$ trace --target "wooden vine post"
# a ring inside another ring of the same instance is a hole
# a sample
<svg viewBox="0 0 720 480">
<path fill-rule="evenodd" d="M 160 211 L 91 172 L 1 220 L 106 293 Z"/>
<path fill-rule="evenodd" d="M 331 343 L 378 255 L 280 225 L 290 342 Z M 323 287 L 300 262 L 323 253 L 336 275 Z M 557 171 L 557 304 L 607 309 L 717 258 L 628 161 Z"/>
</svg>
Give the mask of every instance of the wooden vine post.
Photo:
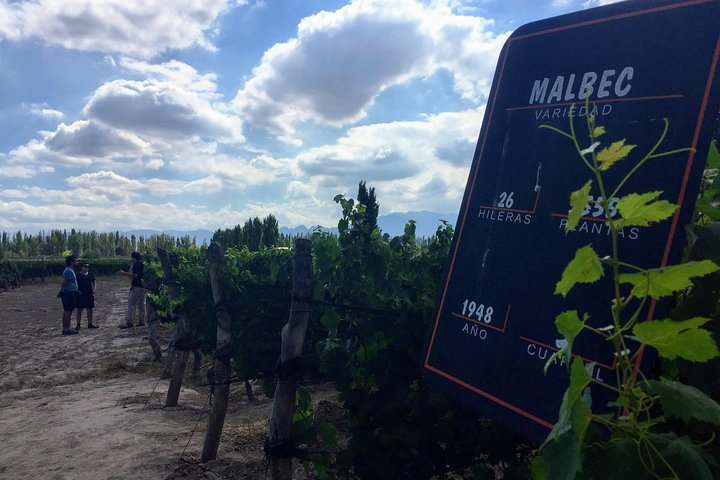
<svg viewBox="0 0 720 480">
<path fill-rule="evenodd" d="M 298 375 L 296 366 L 301 355 L 307 325 L 311 310 L 311 298 L 313 290 L 312 265 L 311 256 L 312 245 L 309 239 L 297 239 L 295 243 L 294 266 L 291 307 L 288 322 L 281 330 L 281 352 L 271 418 L 269 425 L 269 436 L 265 451 L 269 458 L 269 480 L 292 480 L 292 457 L 286 454 L 281 456 L 279 452 L 288 452 L 287 442 L 291 439 Z"/>
<path fill-rule="evenodd" d="M 223 250 L 217 242 L 212 242 L 207 251 L 210 262 L 209 272 L 217 320 L 217 336 L 214 369 L 214 391 L 212 405 L 201 458 L 201 462 L 206 462 L 216 458 L 227 409 L 231 371 L 230 365 L 231 319 L 226 307 L 220 279 L 220 273 L 224 263 Z"/>
<path fill-rule="evenodd" d="M 173 332 L 172 341 L 172 349 L 166 360 L 165 369 L 167 371 L 171 369 L 170 382 L 166 398 L 165 407 L 177 406 L 179 396 L 189 354 L 187 343 L 189 342 L 189 331 L 187 325 L 186 314 L 182 306 L 173 312 L 177 320 L 177 324 Z M 157 252 L 168 288 L 168 295 L 172 302 L 180 298 L 180 286 L 173 272 L 168 252 L 162 248 L 158 248 Z M 183 346 L 177 349 L 178 344 Z M 162 378 L 167 378 L 164 374 Z"/>
</svg>

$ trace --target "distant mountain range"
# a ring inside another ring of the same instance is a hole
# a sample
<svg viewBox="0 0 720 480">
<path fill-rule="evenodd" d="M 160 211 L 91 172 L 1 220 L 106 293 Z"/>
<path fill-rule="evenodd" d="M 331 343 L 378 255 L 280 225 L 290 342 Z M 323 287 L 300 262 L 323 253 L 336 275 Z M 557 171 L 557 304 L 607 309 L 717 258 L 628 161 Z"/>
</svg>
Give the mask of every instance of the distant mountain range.
<svg viewBox="0 0 720 480">
<path fill-rule="evenodd" d="M 439 225 L 441 220 L 447 220 L 454 228 L 457 218 L 457 214 L 448 214 L 426 211 L 395 213 L 378 216 L 378 224 L 382 232 L 394 236 L 403 235 L 405 224 L 410 220 L 416 220 L 416 237 L 428 237 L 434 235 Z M 147 237 L 159 234 L 167 234 L 177 238 L 182 237 L 186 235 L 194 239 L 197 244 L 209 243 L 214 232 L 207 230 L 192 230 L 188 231 L 174 230 L 167 230 L 159 231 L 147 229 L 131 230 L 121 232 L 129 236 L 133 235 Z M 316 226 L 308 227 L 302 225 L 294 227 L 279 227 L 280 234 L 293 236 L 300 235 L 308 235 L 316 230 Z M 337 226 L 331 227 L 321 227 L 324 231 L 337 232 Z"/>
</svg>

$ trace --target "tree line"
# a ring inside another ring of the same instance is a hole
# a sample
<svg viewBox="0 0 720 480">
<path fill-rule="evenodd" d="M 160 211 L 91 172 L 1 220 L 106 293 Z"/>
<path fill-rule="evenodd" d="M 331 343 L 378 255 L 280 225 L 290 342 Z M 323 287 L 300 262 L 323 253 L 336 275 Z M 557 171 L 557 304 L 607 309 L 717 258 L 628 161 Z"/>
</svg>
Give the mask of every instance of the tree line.
<svg viewBox="0 0 720 480">
<path fill-rule="evenodd" d="M 73 228 L 69 230 L 63 229 L 40 230 L 37 234 L 19 231 L 12 233 L 6 231 L 0 232 L 0 259 L 12 260 L 22 258 L 59 257 L 71 254 L 87 259 L 92 258 L 105 258 L 128 255 L 133 251 L 138 251 L 144 254 L 155 252 L 157 248 L 169 249 L 175 247 L 185 248 L 198 245 L 197 239 L 188 235 L 176 236 L 164 233 L 154 234 L 147 236 L 123 233 L 119 231 L 111 232 L 83 231 Z M 279 234 L 278 220 L 272 214 L 261 220 L 257 217 L 247 220 L 244 225 L 215 231 L 212 239 L 225 247 L 248 248 L 251 252 L 280 245 L 290 245 L 293 239 L 289 236 Z"/>
</svg>

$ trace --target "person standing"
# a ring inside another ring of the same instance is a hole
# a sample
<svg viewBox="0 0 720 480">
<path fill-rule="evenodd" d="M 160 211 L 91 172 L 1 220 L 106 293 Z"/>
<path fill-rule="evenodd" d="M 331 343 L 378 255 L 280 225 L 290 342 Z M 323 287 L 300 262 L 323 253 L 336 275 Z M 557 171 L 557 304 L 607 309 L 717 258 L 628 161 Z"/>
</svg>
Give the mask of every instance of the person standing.
<svg viewBox="0 0 720 480">
<path fill-rule="evenodd" d="M 135 251 L 131 253 L 132 263 L 128 272 L 120 270 L 116 274 L 131 277 L 131 285 L 128 297 L 128 306 L 125 324 L 119 326 L 124 329 L 133 327 L 133 316 L 137 308 L 139 318 L 138 325 L 142 326 L 145 325 L 145 304 L 146 290 L 143 283 L 144 265 L 142 258 L 139 252 Z"/>
<path fill-rule="evenodd" d="M 69 335 L 76 334 L 79 332 L 70 328 L 71 324 L 72 313 L 76 307 L 78 291 L 78 286 L 76 276 L 73 268 L 76 260 L 75 255 L 70 255 L 65 258 L 66 267 L 63 271 L 59 295 L 61 299 L 63 307 L 62 324 L 62 335 Z"/>
<path fill-rule="evenodd" d="M 82 313 L 85 308 L 87 311 L 87 320 L 89 329 L 99 328 L 93 322 L 93 311 L 95 304 L 94 294 L 95 292 L 95 279 L 94 274 L 89 271 L 90 265 L 86 263 L 82 265 L 79 274 L 76 275 L 79 294 L 77 301 L 76 325 L 75 330 L 79 330 L 81 326 Z"/>
</svg>

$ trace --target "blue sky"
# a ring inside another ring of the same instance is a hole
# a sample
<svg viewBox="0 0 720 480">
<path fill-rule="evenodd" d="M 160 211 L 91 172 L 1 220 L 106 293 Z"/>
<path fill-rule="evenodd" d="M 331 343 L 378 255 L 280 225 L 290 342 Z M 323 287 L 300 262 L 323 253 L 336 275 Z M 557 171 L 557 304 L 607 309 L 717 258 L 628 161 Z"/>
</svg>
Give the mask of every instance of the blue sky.
<svg viewBox="0 0 720 480">
<path fill-rule="evenodd" d="M 423 210 L 454 214 L 459 208 L 499 51 L 510 33 L 524 23 L 611 2 L 604 0 L 367 0 L 349 2 L 317 0 L 178 0 L 155 2 L 143 0 L 0 0 L 0 230 L 67 228 L 104 230 L 151 229 L 217 229 L 244 223 L 248 217 L 275 214 L 283 226 L 336 224 L 340 209 L 331 200 L 338 192 L 353 196 L 361 179 L 376 188 L 382 214 Z"/>
</svg>

